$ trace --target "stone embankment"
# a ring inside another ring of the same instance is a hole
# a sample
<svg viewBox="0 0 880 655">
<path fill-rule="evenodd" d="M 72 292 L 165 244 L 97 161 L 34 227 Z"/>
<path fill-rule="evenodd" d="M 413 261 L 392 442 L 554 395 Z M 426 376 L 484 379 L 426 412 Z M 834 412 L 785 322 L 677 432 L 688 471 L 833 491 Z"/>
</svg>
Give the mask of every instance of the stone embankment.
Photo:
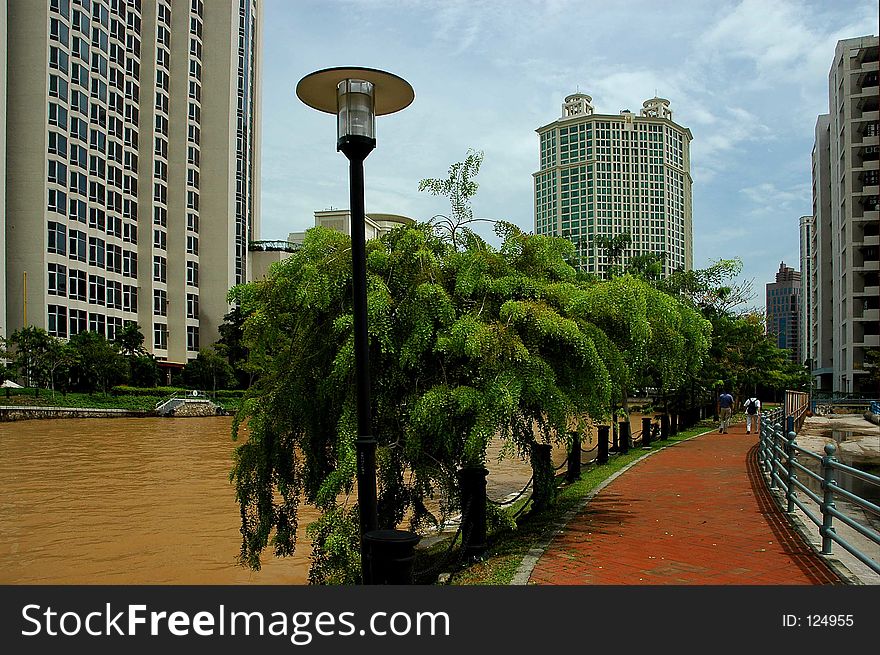
<svg viewBox="0 0 880 655">
<path fill-rule="evenodd" d="M 832 414 L 824 416 L 812 416 L 806 420 L 797 437 L 797 444 L 822 456 L 825 444 L 834 443 L 838 449 L 838 458 L 857 466 L 873 466 L 880 465 L 880 431 L 875 424 L 864 416 L 857 414 Z"/>
<path fill-rule="evenodd" d="M 215 416 L 225 412 L 221 407 L 207 400 L 196 400 L 194 401 L 188 400 L 174 409 L 167 415 L 173 417 L 202 417 Z"/>
<path fill-rule="evenodd" d="M 153 411 L 113 409 L 78 408 L 25 406 L 0 406 L 0 421 L 4 422 L 37 419 L 76 418 L 107 418 L 144 417 L 154 415 Z"/>
</svg>

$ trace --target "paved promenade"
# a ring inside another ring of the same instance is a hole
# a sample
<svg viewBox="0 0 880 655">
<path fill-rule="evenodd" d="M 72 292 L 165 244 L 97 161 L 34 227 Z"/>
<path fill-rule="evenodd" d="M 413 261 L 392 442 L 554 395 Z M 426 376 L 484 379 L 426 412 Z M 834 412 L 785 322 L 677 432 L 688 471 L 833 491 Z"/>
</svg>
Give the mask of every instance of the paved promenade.
<svg viewBox="0 0 880 655">
<path fill-rule="evenodd" d="M 757 434 L 746 435 L 744 424 L 732 426 L 728 434 L 719 434 L 717 430 L 659 451 L 635 464 L 601 489 L 537 558 L 527 559 L 518 577 L 530 584 L 651 585 L 819 585 L 840 584 L 840 580 L 794 531 L 767 491 L 757 463 Z"/>
</svg>

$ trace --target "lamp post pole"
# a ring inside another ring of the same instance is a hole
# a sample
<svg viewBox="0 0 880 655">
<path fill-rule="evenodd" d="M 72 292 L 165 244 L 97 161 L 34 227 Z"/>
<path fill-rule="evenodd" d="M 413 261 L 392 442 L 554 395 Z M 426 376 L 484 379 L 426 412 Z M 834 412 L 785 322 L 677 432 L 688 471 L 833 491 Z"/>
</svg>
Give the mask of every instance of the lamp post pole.
<svg viewBox="0 0 880 655">
<path fill-rule="evenodd" d="M 350 198 L 353 286 L 353 294 L 356 400 L 358 435 L 356 440 L 357 480 L 361 535 L 377 529 L 376 450 L 377 441 L 372 434 L 370 405 L 369 342 L 367 324 L 367 306 L 365 236 L 364 173 L 363 162 L 375 146 L 375 141 L 366 138 L 350 137 L 338 145 L 338 149 L 347 157 L 350 163 Z M 366 558 L 362 557 L 362 568 L 367 565 Z M 370 576 L 364 571 L 365 581 Z"/>
<path fill-rule="evenodd" d="M 355 446 L 356 451 L 358 503 L 360 517 L 361 563 L 362 580 L 364 584 L 398 584 L 411 582 L 413 551 L 419 539 L 417 534 L 401 530 L 378 530 L 376 458 L 377 440 L 371 431 L 369 343 L 367 320 L 367 286 L 365 244 L 364 161 L 376 145 L 375 132 L 375 116 L 394 113 L 408 106 L 414 99 L 413 88 L 404 80 L 388 72 L 358 67 L 323 69 L 305 76 L 297 85 L 297 95 L 306 104 L 320 111 L 337 115 L 337 149 L 349 159 L 352 261 L 357 435 Z"/>
</svg>

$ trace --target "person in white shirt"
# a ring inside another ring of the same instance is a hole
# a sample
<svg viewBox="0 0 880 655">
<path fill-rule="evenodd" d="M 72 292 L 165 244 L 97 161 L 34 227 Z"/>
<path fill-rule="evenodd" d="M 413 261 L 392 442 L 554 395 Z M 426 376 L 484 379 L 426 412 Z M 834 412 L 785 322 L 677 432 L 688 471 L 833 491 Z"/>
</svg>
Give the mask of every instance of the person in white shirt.
<svg viewBox="0 0 880 655">
<path fill-rule="evenodd" d="M 758 431 L 758 423 L 761 407 L 761 401 L 754 397 L 750 397 L 745 402 L 743 406 L 746 412 L 746 432 L 747 434 L 751 433 L 752 421 L 754 418 L 755 430 Z"/>
</svg>

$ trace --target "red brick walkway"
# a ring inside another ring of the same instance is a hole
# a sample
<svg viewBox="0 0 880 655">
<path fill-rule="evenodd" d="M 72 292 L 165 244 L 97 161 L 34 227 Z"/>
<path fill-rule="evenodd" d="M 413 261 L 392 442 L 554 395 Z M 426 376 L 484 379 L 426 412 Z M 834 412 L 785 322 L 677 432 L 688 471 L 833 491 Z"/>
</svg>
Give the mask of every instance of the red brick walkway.
<svg viewBox="0 0 880 655">
<path fill-rule="evenodd" d="M 732 426 L 729 434 L 710 433 L 657 452 L 635 465 L 599 492 L 550 544 L 531 573 L 529 584 L 658 585 L 817 585 L 841 583 L 820 558 L 793 531 L 767 491 L 757 463 L 757 435 L 745 435 L 744 425 Z"/>
</svg>

